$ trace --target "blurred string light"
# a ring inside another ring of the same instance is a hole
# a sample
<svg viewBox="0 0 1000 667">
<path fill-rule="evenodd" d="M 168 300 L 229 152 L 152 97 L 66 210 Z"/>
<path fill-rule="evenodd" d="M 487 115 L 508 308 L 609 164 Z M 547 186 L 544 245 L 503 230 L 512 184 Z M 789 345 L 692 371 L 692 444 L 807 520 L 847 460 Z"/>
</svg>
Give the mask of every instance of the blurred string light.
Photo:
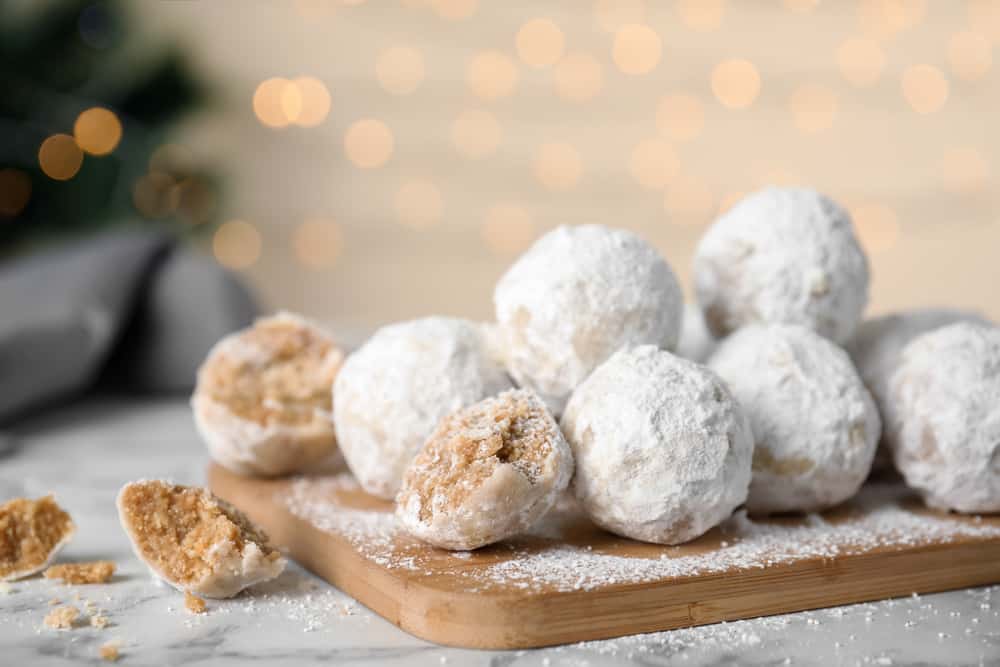
<svg viewBox="0 0 1000 667">
<path fill-rule="evenodd" d="M 950 68 L 955 75 L 963 79 L 971 81 L 983 78 L 990 70 L 992 66 L 992 44 L 987 38 L 978 32 L 968 31 L 962 31 L 951 36 L 948 42 L 947 54 Z"/>
<path fill-rule="evenodd" d="M 187 223 L 193 225 L 202 224 L 210 220 L 216 204 L 215 192 L 199 179 L 188 177 L 176 183 L 170 190 L 170 208 Z"/>
<path fill-rule="evenodd" d="M 613 34 L 625 25 L 634 24 L 640 24 L 644 22 L 646 14 L 645 2 L 641 0 L 596 0 L 594 7 L 594 17 L 596 25 L 603 31 Z"/>
<path fill-rule="evenodd" d="M 343 234 L 341 228 L 334 220 L 325 218 L 308 218 L 295 227 L 292 237 L 293 249 L 298 260 L 305 266 L 314 270 L 320 270 L 327 269 L 335 265 L 342 253 L 343 247 Z"/>
<path fill-rule="evenodd" d="M 681 20 L 688 28 L 698 31 L 710 31 L 718 28 L 721 24 L 725 15 L 726 7 L 725 0 L 678 0 L 676 7 Z"/>
<path fill-rule="evenodd" d="M 681 224 L 703 224 L 707 222 L 715 211 L 716 207 L 710 187 L 704 180 L 689 174 L 682 173 L 675 176 L 667 188 L 664 197 L 664 209 L 674 217 L 674 221 Z"/>
<path fill-rule="evenodd" d="M 637 182 L 646 189 L 662 190 L 677 174 L 680 168 L 680 160 L 670 143 L 661 138 L 657 137 L 640 141 L 631 152 L 629 163 L 630 171 Z"/>
<path fill-rule="evenodd" d="M 466 81 L 469 87 L 475 95 L 485 100 L 493 100 L 508 96 L 512 93 L 518 81 L 519 76 L 516 66 L 510 57 L 498 51 L 483 51 L 476 54 L 471 58 L 466 67 Z"/>
<path fill-rule="evenodd" d="M 439 222 L 442 216 L 444 204 L 442 196 L 437 186 L 429 181 L 423 180 L 413 180 L 402 185 L 395 196 L 395 206 L 398 219 L 401 224 L 416 229 L 425 229 Z"/>
<path fill-rule="evenodd" d="M 986 190 L 989 184 L 990 176 L 990 166 L 986 159 L 980 151 L 972 147 L 952 147 L 945 151 L 941 161 L 941 172 L 944 185 L 948 191 L 959 194 L 970 194 Z"/>
<path fill-rule="evenodd" d="M 461 112 L 452 124 L 451 135 L 452 141 L 459 153 L 467 157 L 475 159 L 486 157 L 496 151 L 501 141 L 502 131 L 501 127 L 495 116 L 488 112 L 480 110 L 466 110 Z"/>
<path fill-rule="evenodd" d="M 380 167 L 388 161 L 394 151 L 394 138 L 392 133 L 384 123 L 378 120 L 369 118 L 359 120 L 350 125 L 344 136 L 344 149 L 349 160 L 360 168 L 369 169 Z"/>
<path fill-rule="evenodd" d="M 403 46 L 396 46 L 385 50 L 379 54 L 376 63 L 376 77 L 384 90 L 395 95 L 407 95 L 415 91 L 425 78 L 425 69 L 423 56 L 420 52 L 412 48 Z"/>
<path fill-rule="evenodd" d="M 75 177 L 82 165 L 84 155 L 73 136 L 65 134 L 55 134 L 45 139 L 40 146 L 38 153 L 38 159 L 41 170 L 49 177 L 55 180 L 65 181 Z"/>
<path fill-rule="evenodd" d="M 555 191 L 564 191 L 572 189 L 576 186 L 582 175 L 583 167 L 582 160 L 577 149 L 568 143 L 548 142 L 541 145 L 536 154 L 534 162 L 534 173 L 536 178 L 545 188 Z"/>
<path fill-rule="evenodd" d="M 818 84 L 806 83 L 795 89 L 789 98 L 788 105 L 796 128 L 805 134 L 814 134 L 830 128 L 833 124 L 838 111 L 838 101 L 836 95 L 830 88 Z"/>
<path fill-rule="evenodd" d="M 662 50 L 662 43 L 659 35 L 647 25 L 641 24 L 627 24 L 618 29 L 615 34 L 612 52 L 613 61 L 622 72 L 629 75 L 643 75 L 652 71 L 658 64 L 661 58 Z"/>
<path fill-rule="evenodd" d="M 908 67 L 903 73 L 901 81 L 901 86 L 904 97 L 910 106 L 919 114 L 928 114 L 933 113 L 941 109 L 947 101 L 949 94 L 949 84 L 941 70 L 936 67 L 925 64 L 919 64 Z"/>
<path fill-rule="evenodd" d="M 922 21 L 926 13 L 926 0 L 861 0 L 858 4 L 858 19 L 859 27 L 863 33 L 876 39 L 885 40 L 891 39 L 899 33 L 914 27 Z"/>
<path fill-rule="evenodd" d="M 866 87 L 874 85 L 879 80 L 886 63 L 886 58 L 879 43 L 872 39 L 860 37 L 846 39 L 838 48 L 836 54 L 837 65 L 844 78 L 851 84 L 858 87 Z"/>
<path fill-rule="evenodd" d="M 572 102 L 583 102 L 591 100 L 599 94 L 603 87 L 603 66 L 592 56 L 583 52 L 570 52 L 560 59 L 553 69 L 553 83 L 556 93 L 562 98 Z"/>
<path fill-rule="evenodd" d="M 742 59 L 731 59 L 719 63 L 713 70 L 711 76 L 711 86 L 716 99 L 725 106 L 732 109 L 744 109 L 752 105 L 759 95 L 761 84 L 759 72 L 752 62 Z"/>
<path fill-rule="evenodd" d="M 1000 41 L 1000 3 L 995 0 L 967 0 L 966 5 L 969 24 L 976 30 L 981 32 L 995 42 Z"/>
<path fill-rule="evenodd" d="M 565 43 L 565 38 L 561 29 L 551 19 L 537 18 L 524 23 L 519 29 L 515 38 L 516 50 L 521 61 L 532 67 L 545 67 L 555 64 L 563 54 Z"/>
<path fill-rule="evenodd" d="M 478 5 L 478 0 L 430 0 L 431 5 L 436 13 L 442 18 L 453 21 L 458 21 L 466 19 L 470 17 L 476 12 Z"/>
<path fill-rule="evenodd" d="M 260 233 L 251 223 L 241 220 L 230 220 L 219 226 L 213 235 L 212 244 L 213 253 L 216 259 L 221 265 L 234 270 L 243 270 L 251 267 L 260 259 L 262 244 Z"/>
<path fill-rule="evenodd" d="M 481 229 L 482 238 L 491 251 L 502 256 L 514 255 L 523 251 L 533 242 L 537 234 L 536 228 L 528 211 L 521 206 L 511 203 L 502 203 L 491 207 L 485 216 Z"/>
<path fill-rule="evenodd" d="M 877 203 L 863 203 L 849 209 L 860 241 L 867 251 L 872 254 L 877 254 L 890 250 L 897 244 L 900 234 L 900 228 L 896 214 L 893 209 L 886 205 Z"/>
<path fill-rule="evenodd" d="M 693 94 L 685 93 L 673 93 L 661 97 L 658 103 L 656 111 L 656 125 L 659 132 L 671 140 L 681 142 L 693 140 L 701 134 L 704 127 L 704 106 L 700 99 Z"/>
<path fill-rule="evenodd" d="M 110 110 L 100 107 L 94 107 L 81 112 L 74 123 L 74 136 L 78 145 L 84 152 L 97 156 L 107 155 L 114 151 L 122 137 L 122 126 L 117 116 Z"/>
<path fill-rule="evenodd" d="M 160 218 L 168 216 L 176 210 L 177 200 L 172 192 L 177 183 L 170 174 L 160 171 L 151 171 L 137 180 L 133 189 L 133 202 L 139 213 L 148 218 Z"/>
<path fill-rule="evenodd" d="M 252 103 L 254 112 L 260 122 L 270 128 L 282 128 L 295 125 L 303 127 L 316 127 L 328 117 L 331 105 L 331 97 L 325 84 L 313 77 L 304 76 L 293 79 L 274 77 L 261 82 L 255 90 Z"/>
<path fill-rule="evenodd" d="M 21 170 L 11 168 L 0 169 L 0 218 L 13 218 L 18 216 L 26 207 L 30 199 L 32 191 L 32 184 L 30 176 Z"/>
</svg>

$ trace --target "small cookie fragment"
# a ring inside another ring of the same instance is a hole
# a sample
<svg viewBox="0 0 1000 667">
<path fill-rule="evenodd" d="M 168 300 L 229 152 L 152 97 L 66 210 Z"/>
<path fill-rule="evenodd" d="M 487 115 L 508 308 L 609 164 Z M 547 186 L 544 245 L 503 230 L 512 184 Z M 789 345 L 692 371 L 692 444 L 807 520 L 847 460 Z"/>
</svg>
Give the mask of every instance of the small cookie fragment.
<svg viewBox="0 0 1000 667">
<path fill-rule="evenodd" d="M 45 579 L 60 579 L 63 583 L 72 585 L 104 583 L 110 580 L 116 569 L 115 563 L 111 561 L 95 561 L 79 563 L 64 563 L 51 566 L 45 570 L 44 575 Z"/>
<path fill-rule="evenodd" d="M 96 614 L 91 616 L 89 622 L 92 627 L 99 629 L 103 629 L 110 625 L 110 619 L 106 615 L 100 614 Z"/>
<path fill-rule="evenodd" d="M 59 551 L 72 537 L 75 532 L 75 526 L 71 518 L 55 501 L 53 496 L 49 495 L 36 500 L 17 498 L 0 505 L 0 580 L 16 580 L 36 573 L 44 569 Z"/>
<path fill-rule="evenodd" d="M 928 505 L 940 509 L 969 513 L 1000 512 L 1000 349 L 1000 328 L 963 321 L 919 336 L 903 349 L 897 369 L 890 380 L 889 389 L 894 405 L 889 426 L 894 431 L 890 440 L 896 466 L 908 485 L 920 491 Z"/>
<path fill-rule="evenodd" d="M 618 352 L 598 368 L 573 393 L 560 424 L 574 454 L 577 470 L 572 484 L 583 509 L 597 525 L 618 535 L 660 544 L 677 544 L 695 539 L 731 515 L 734 509 L 745 501 L 750 480 L 753 437 L 749 422 L 726 386 L 710 369 L 651 346 L 641 346 Z"/>
<path fill-rule="evenodd" d="M 303 318 L 287 313 L 256 320 L 252 327 L 226 337 L 215 345 L 199 370 L 196 388 L 191 400 L 197 426 L 214 460 L 238 474 L 272 476 L 308 471 L 328 464 L 336 454 L 336 440 L 331 422 L 331 388 L 343 359 L 343 353 L 326 333 Z"/>
<path fill-rule="evenodd" d="M 232 597 L 246 587 L 278 576 L 284 570 L 285 560 L 268 542 L 267 535 L 237 509 L 204 489 L 151 480 L 127 483 L 118 495 L 117 502 L 120 520 L 131 541 L 136 555 L 147 564 L 156 576 L 178 589 L 213 598 Z"/>
<path fill-rule="evenodd" d="M 869 474 L 881 426 L 876 406 L 845 351 L 806 327 L 794 325 L 746 326 L 723 341 L 708 365 L 723 379 L 747 415 L 755 438 L 752 478 L 746 505 L 751 514 L 823 511 L 853 496 Z"/>
<path fill-rule="evenodd" d="M 99 655 L 104 661 L 115 662 L 120 658 L 120 650 L 119 652 L 120 642 L 116 641 L 111 641 L 104 644 L 99 647 Z"/>
<path fill-rule="evenodd" d="M 410 533 L 438 547 L 455 550 L 470 550 L 510 537 L 526 530 L 547 512 L 568 484 L 573 472 L 572 453 L 557 425 L 539 397 L 529 390 L 511 390 L 463 409 L 444 418 L 408 468 L 397 501 L 397 516 Z"/>
<path fill-rule="evenodd" d="M 54 608 L 44 619 L 45 626 L 55 629 L 72 629 L 74 626 L 80 614 L 79 610 L 74 606 L 67 605 Z"/>
<path fill-rule="evenodd" d="M 189 591 L 184 591 L 184 604 L 186 609 L 190 612 L 196 614 L 206 613 L 206 604 L 205 600 L 193 594 Z"/>
</svg>

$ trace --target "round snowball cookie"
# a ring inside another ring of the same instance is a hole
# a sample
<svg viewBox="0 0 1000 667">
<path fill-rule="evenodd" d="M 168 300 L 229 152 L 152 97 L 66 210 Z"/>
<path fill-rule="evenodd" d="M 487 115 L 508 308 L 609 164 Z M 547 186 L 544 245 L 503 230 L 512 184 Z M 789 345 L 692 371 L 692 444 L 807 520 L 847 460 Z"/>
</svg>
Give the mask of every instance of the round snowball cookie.
<svg viewBox="0 0 1000 667">
<path fill-rule="evenodd" d="M 971 513 L 1000 511 L 1000 354 L 1000 328 L 965 322 L 948 326 L 918 337 L 903 349 L 897 369 L 890 381 L 889 390 L 895 405 L 889 427 L 895 432 L 891 440 L 895 463 L 908 485 L 920 491 L 928 505 L 936 508 Z"/>
<path fill-rule="evenodd" d="M 198 372 L 197 383 L 191 402 L 197 427 L 215 461 L 238 474 L 272 476 L 320 469 L 339 459 L 331 416 L 331 387 L 343 360 L 343 352 L 324 331 L 301 317 L 286 313 L 256 320 L 252 327 L 225 337 L 214 346 Z"/>
<path fill-rule="evenodd" d="M 560 423 L 577 461 L 573 489 L 583 508 L 597 525 L 614 533 L 647 542 L 675 545 L 698 537 L 726 518 L 746 499 L 750 478 L 753 441 L 750 425 L 724 383 L 707 368 L 649 345 L 620 351 L 595 370 L 573 393 Z"/>
<path fill-rule="evenodd" d="M 369 341 L 347 358 L 335 382 L 333 393 L 334 423 L 341 450 L 350 469 L 367 492 L 386 499 L 393 499 L 399 490 L 405 470 L 440 420 L 452 412 L 513 387 L 480 325 L 459 319 L 432 317 L 387 326 L 377 331 Z"/>
<path fill-rule="evenodd" d="M 497 319 L 504 337 L 508 368 L 518 384 L 538 392 L 555 414 L 559 414 L 573 389 L 599 365 L 619 349 L 646 343 L 673 350 L 677 342 L 683 317 L 681 292 L 671 268 L 652 246 L 631 232 L 597 225 L 559 227 L 541 238 L 511 266 L 496 286 L 494 297 Z"/>
<path fill-rule="evenodd" d="M 552 507 L 560 493 L 566 489 L 573 473 L 573 457 L 563 435 L 542 401 L 530 390 L 512 390 L 463 409 L 443 419 L 408 468 L 397 501 L 397 517 L 411 534 L 436 546 L 448 549 L 469 550 L 499 541 L 527 530 Z"/>
<path fill-rule="evenodd" d="M 722 337 L 744 325 L 779 323 L 804 325 L 839 343 L 845 342 L 854 332 L 868 300 L 869 270 L 867 259 L 854 234 L 851 221 L 846 211 L 826 197 L 812 190 L 769 188 L 745 198 L 716 221 L 699 243 L 694 262 L 694 277 L 697 296 L 709 327 L 716 336 Z"/>
<path fill-rule="evenodd" d="M 725 339 L 708 364 L 727 384 L 749 418 L 754 436 L 753 471 L 746 507 L 751 514 L 822 511 L 853 496 L 869 474 L 882 426 L 876 406 L 844 350 L 805 327 L 794 325 L 747 326 Z"/>
<path fill-rule="evenodd" d="M 696 304 L 686 303 L 684 307 L 683 323 L 679 341 L 676 351 L 677 355 L 686 359 L 700 363 L 704 363 L 711 355 L 717 347 L 719 342 L 708 329 L 702 311 Z"/>
</svg>

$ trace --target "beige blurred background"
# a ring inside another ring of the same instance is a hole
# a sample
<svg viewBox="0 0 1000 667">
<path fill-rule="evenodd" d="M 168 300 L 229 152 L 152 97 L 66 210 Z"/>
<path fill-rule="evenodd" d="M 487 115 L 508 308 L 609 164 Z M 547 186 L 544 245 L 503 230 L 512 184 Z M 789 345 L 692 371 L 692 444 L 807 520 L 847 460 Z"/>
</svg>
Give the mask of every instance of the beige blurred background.
<svg viewBox="0 0 1000 667">
<path fill-rule="evenodd" d="M 975 307 L 999 318 L 1000 166 L 1000 73 L 993 59 L 1000 36 L 1000 2 L 754 0 L 505 3 L 467 0 L 354 1 L 314 0 L 144 1 L 134 6 L 151 33 L 180 36 L 212 88 L 217 103 L 185 126 L 176 141 L 199 161 L 218 164 L 229 180 L 222 225 L 208 244 L 220 262 L 244 272 L 269 305 L 312 314 L 352 341 L 388 321 L 434 313 L 489 318 L 493 284 L 515 255 L 537 236 L 560 224 L 595 222 L 629 228 L 649 238 L 669 259 L 688 288 L 690 260 L 700 233 L 741 194 L 769 184 L 807 184 L 828 193 L 851 209 L 874 268 L 872 312 L 927 303 Z"/>
</svg>

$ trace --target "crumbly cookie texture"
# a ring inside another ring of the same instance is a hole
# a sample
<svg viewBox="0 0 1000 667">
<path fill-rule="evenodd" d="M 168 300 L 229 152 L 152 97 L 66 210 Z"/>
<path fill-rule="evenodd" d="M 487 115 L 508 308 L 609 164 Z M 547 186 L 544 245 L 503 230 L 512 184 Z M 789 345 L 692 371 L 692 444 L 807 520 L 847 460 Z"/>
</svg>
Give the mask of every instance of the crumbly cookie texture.
<svg viewBox="0 0 1000 667">
<path fill-rule="evenodd" d="M 45 579 L 57 579 L 71 585 L 104 583 L 110 580 L 116 569 L 115 563 L 111 561 L 95 561 L 91 562 L 57 564 L 47 568 L 44 573 Z"/>
<path fill-rule="evenodd" d="M 651 245 L 631 232 L 597 225 L 561 226 L 541 238 L 507 270 L 494 291 L 495 314 L 505 340 L 508 368 L 519 385 L 531 389 L 543 398 L 554 414 L 560 414 L 571 392 L 599 365 L 621 348 L 649 344 L 673 350 L 678 342 L 683 314 L 683 300 L 679 285 L 669 265 Z"/>
<path fill-rule="evenodd" d="M 744 327 L 723 341 L 708 365 L 723 379 L 749 418 L 755 440 L 751 482 L 746 505 L 751 514 L 822 511 L 854 496 L 869 473 L 882 426 L 875 404 L 844 350 L 805 327 L 794 325 L 770 325 Z"/>
<path fill-rule="evenodd" d="M 705 363 L 710 357 L 720 343 L 709 330 L 705 322 L 703 314 L 697 304 L 686 303 L 684 307 L 683 323 L 679 341 L 676 351 L 677 356 L 700 363 Z"/>
<path fill-rule="evenodd" d="M 919 336 L 902 350 L 897 368 L 890 380 L 889 391 L 894 405 L 889 426 L 895 432 L 890 440 L 896 466 L 908 484 L 920 491 L 929 505 L 937 508 L 969 513 L 1000 512 L 1000 353 L 1000 327 L 962 322 Z"/>
<path fill-rule="evenodd" d="M 138 557 L 147 564 L 156 576 L 178 589 L 213 598 L 232 597 L 248 586 L 274 578 L 284 570 L 285 559 L 269 545 L 267 536 L 240 511 L 204 489 L 151 480 L 132 482 L 124 486 L 118 496 L 117 502 L 120 519 Z"/>
<path fill-rule="evenodd" d="M 338 440 L 347 464 L 367 492 L 386 499 L 394 498 L 400 487 L 405 470 L 439 421 L 448 414 L 512 387 L 487 331 L 477 324 L 461 319 L 430 317 L 384 327 L 348 358 L 336 380 L 333 393 L 334 421 Z"/>
<path fill-rule="evenodd" d="M 557 424 L 541 400 L 531 390 L 511 390 L 463 409 L 443 419 L 409 467 L 397 498 L 397 516 L 408 532 L 433 545 L 452 550 L 470 550 L 505 539 L 529 528 L 548 511 L 568 484 L 573 472 L 573 456 Z"/>
<path fill-rule="evenodd" d="M 98 650 L 98 654 L 101 659 L 108 662 L 115 662 L 119 660 L 120 656 L 120 642 L 116 641 L 110 641 L 101 645 Z"/>
<path fill-rule="evenodd" d="M 865 320 L 845 347 L 876 403 L 884 424 L 889 425 L 895 408 L 889 388 L 890 379 L 898 366 L 902 349 L 918 336 L 952 324 L 965 321 L 982 324 L 990 324 L 985 317 L 975 312 L 944 308 L 923 308 L 893 313 Z M 895 430 L 885 427 L 873 468 L 879 472 L 892 468 L 892 458 L 890 440 Z"/>
<path fill-rule="evenodd" d="M 75 533 L 75 526 L 69 515 L 56 502 L 50 494 L 37 500 L 17 498 L 0 505 L 0 580 L 9 581 L 20 579 L 42 571 Z"/>
<path fill-rule="evenodd" d="M 769 188 L 747 197 L 718 219 L 700 240 L 694 262 L 694 277 L 697 296 L 709 327 L 716 336 L 722 337 L 745 325 L 779 323 L 804 325 L 839 343 L 847 341 L 856 329 L 868 300 L 870 275 L 867 258 L 857 240 L 848 213 L 827 197 L 808 189 Z"/>
<path fill-rule="evenodd" d="M 44 617 L 44 624 L 48 627 L 55 629 L 72 629 L 75 625 L 80 613 L 76 606 L 60 606 L 53 609 Z"/>
<path fill-rule="evenodd" d="M 331 388 L 343 359 L 343 353 L 326 333 L 303 318 L 286 313 L 260 319 L 251 327 L 226 337 L 214 346 L 199 371 L 196 388 L 191 400 L 197 426 L 214 460 L 238 474 L 269 476 L 311 471 L 328 466 L 337 455 L 335 434 L 331 420 Z"/>
<path fill-rule="evenodd" d="M 560 422 L 577 462 L 573 486 L 579 502 L 596 524 L 616 534 L 648 542 L 676 545 L 698 537 L 729 516 L 746 498 L 750 480 L 753 440 L 750 425 L 724 383 L 707 368 L 648 345 L 620 351 L 595 370 L 574 393 Z"/>
<path fill-rule="evenodd" d="M 184 604 L 186 609 L 191 613 L 197 614 L 206 613 L 207 607 L 205 600 L 193 594 L 189 591 L 185 591 L 184 598 Z"/>
</svg>

